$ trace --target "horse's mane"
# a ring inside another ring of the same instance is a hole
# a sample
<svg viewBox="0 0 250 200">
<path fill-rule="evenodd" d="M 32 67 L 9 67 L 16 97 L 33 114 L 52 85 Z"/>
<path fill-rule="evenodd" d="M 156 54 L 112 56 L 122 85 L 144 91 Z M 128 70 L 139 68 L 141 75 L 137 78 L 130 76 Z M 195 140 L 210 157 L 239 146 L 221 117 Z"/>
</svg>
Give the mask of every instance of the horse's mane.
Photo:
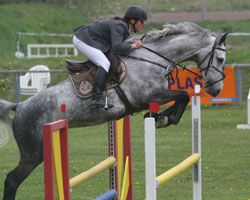
<svg viewBox="0 0 250 200">
<path fill-rule="evenodd" d="M 207 36 L 212 33 L 207 29 L 203 29 L 199 26 L 198 25 L 191 22 L 181 22 L 183 23 L 173 24 L 166 24 L 162 27 L 165 27 L 161 30 L 153 30 L 147 33 L 144 38 L 143 42 L 145 43 L 149 42 L 153 42 L 166 37 L 171 36 L 183 34 L 200 35 L 202 38 Z M 130 40 L 134 40 L 139 39 L 138 37 L 137 38 L 133 38 Z"/>
</svg>

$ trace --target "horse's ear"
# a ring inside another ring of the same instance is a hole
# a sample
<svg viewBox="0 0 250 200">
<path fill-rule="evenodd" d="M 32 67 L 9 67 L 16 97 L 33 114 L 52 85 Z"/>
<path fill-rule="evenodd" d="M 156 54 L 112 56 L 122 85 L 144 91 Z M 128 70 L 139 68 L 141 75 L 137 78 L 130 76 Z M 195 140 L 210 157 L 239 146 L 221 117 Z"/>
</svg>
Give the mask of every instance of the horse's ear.
<svg viewBox="0 0 250 200">
<path fill-rule="evenodd" d="M 226 41 L 226 37 L 227 39 L 228 32 L 227 32 L 223 34 L 220 38 L 219 44 L 225 43 Z"/>
</svg>

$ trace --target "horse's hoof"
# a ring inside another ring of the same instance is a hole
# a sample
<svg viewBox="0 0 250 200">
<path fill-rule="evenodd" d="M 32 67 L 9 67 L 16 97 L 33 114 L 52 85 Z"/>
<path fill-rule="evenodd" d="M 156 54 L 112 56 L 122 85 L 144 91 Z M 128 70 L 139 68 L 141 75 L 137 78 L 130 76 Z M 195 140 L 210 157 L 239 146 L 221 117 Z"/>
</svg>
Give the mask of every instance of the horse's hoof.
<svg viewBox="0 0 250 200">
<path fill-rule="evenodd" d="M 167 116 L 162 117 L 164 118 L 157 118 L 159 119 L 155 122 L 156 128 L 162 128 L 167 126 L 168 125 L 168 121 L 169 121 Z"/>
</svg>

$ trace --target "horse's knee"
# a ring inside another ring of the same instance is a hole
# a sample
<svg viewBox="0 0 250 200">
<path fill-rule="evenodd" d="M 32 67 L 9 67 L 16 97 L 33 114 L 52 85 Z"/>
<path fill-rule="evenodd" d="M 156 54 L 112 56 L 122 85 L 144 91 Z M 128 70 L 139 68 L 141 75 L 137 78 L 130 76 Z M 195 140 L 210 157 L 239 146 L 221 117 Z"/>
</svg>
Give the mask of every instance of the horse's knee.
<svg viewBox="0 0 250 200">
<path fill-rule="evenodd" d="M 190 99 L 189 94 L 185 91 L 181 91 L 183 92 L 182 96 L 183 95 L 182 101 L 187 104 L 189 103 Z"/>
</svg>

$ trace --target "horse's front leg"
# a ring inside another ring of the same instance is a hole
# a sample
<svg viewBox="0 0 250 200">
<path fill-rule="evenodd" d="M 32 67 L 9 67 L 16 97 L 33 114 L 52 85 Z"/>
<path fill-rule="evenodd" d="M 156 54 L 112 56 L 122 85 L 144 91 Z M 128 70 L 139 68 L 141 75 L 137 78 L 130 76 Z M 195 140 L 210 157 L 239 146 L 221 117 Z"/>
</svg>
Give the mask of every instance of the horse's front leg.
<svg viewBox="0 0 250 200">
<path fill-rule="evenodd" d="M 161 128 L 166 127 L 172 124 L 177 125 L 180 120 L 190 99 L 188 93 L 185 91 L 165 90 L 164 91 L 160 90 L 161 91 L 155 91 L 151 98 L 150 102 L 156 102 L 160 104 L 164 104 L 169 102 L 171 101 L 175 101 L 175 103 L 171 106 L 160 113 L 154 113 L 153 116 L 156 120 L 156 126 L 157 128 Z M 150 115 L 147 112 L 146 116 Z"/>
</svg>

